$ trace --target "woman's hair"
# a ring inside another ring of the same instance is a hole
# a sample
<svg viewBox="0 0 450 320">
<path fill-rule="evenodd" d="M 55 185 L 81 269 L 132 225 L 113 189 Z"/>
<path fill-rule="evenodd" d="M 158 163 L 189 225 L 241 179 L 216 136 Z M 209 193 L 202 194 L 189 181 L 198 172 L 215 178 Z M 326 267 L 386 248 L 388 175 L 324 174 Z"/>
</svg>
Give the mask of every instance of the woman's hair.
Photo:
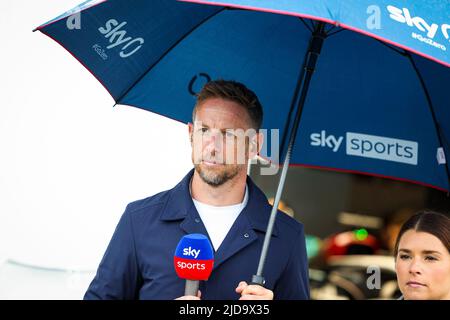
<svg viewBox="0 0 450 320">
<path fill-rule="evenodd" d="M 394 252 L 394 257 L 396 257 L 398 252 L 398 248 L 400 240 L 404 233 L 409 230 L 414 230 L 418 232 L 425 232 L 433 235 L 439 239 L 450 253 L 450 218 L 440 213 L 435 212 L 431 211 L 420 211 L 414 215 L 407 220 L 402 226 L 396 240 Z"/>
</svg>

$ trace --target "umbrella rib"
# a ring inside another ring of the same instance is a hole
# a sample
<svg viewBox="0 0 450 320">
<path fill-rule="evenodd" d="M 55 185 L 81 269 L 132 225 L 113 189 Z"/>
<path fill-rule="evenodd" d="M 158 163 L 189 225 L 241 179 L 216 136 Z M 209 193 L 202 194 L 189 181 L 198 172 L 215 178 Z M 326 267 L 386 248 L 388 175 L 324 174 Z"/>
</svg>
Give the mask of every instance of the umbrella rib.
<svg viewBox="0 0 450 320">
<path fill-rule="evenodd" d="M 346 31 L 346 29 L 342 28 L 339 29 L 332 32 L 330 32 L 326 35 L 328 36 L 331 36 L 341 32 L 344 31 Z M 328 31 L 331 31 L 335 28 L 333 28 Z"/>
<path fill-rule="evenodd" d="M 388 44 L 383 41 L 376 39 L 376 40 L 388 48 L 394 51 L 403 56 L 407 56 L 407 52 L 405 50 L 403 51 L 399 50 L 399 49 Z"/>
<path fill-rule="evenodd" d="M 410 52 L 405 52 L 405 54 L 408 58 L 412 65 L 419 79 L 421 85 L 426 97 L 428 107 L 430 112 L 432 116 L 433 122 L 435 126 L 436 132 L 440 146 L 442 147 L 444 146 L 443 139 L 441 133 L 442 131 L 436 116 L 430 95 L 427 88 L 424 80 L 412 56 Z M 450 188 L 450 173 L 448 164 L 448 160 L 444 163 L 447 175 L 448 184 L 447 188 Z M 446 153 L 445 155 L 445 148 L 442 148 L 446 159 L 450 159 Z"/>
<path fill-rule="evenodd" d="M 327 35 L 334 30 L 338 29 L 342 29 L 336 25 L 331 25 L 330 23 L 330 26 L 328 30 L 325 30 L 325 32 Z"/>
<path fill-rule="evenodd" d="M 313 33 L 313 29 L 305 22 L 303 18 L 299 17 L 301 18 L 299 18 L 306 27 L 311 33 Z"/>
<path fill-rule="evenodd" d="M 311 22 L 311 26 L 313 30 L 315 30 L 317 25 L 320 23 L 323 23 L 319 21 L 315 21 L 311 19 L 309 21 Z"/>
<path fill-rule="evenodd" d="M 179 39 L 160 56 L 158 60 L 153 63 L 140 77 L 138 77 L 136 81 L 117 99 L 115 105 L 116 105 L 136 86 L 154 67 L 173 49 L 182 41 L 188 36 L 191 34 L 202 25 L 209 20 L 220 13 L 228 9 L 228 7 L 223 7 L 223 8 L 214 13 L 203 20 L 196 25 Z"/>
</svg>

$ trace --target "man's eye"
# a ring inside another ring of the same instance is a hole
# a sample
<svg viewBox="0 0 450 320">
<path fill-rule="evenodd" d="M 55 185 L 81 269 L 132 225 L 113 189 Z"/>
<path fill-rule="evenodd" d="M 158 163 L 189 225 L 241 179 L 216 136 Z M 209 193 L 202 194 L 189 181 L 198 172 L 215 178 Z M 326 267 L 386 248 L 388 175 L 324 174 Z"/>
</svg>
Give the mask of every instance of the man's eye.
<svg viewBox="0 0 450 320">
<path fill-rule="evenodd" d="M 405 254 L 402 254 L 399 256 L 401 260 L 406 260 L 406 259 L 410 258 L 410 256 Z"/>
<path fill-rule="evenodd" d="M 200 128 L 200 130 L 202 133 L 206 133 L 208 130 L 208 128 Z"/>
</svg>

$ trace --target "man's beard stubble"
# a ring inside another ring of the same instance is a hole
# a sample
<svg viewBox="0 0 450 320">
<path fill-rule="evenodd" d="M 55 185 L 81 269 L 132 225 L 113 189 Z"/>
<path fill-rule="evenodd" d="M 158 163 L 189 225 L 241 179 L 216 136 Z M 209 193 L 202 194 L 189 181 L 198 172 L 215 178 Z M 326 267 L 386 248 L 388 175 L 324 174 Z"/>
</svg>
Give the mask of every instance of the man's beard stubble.
<svg viewBox="0 0 450 320">
<path fill-rule="evenodd" d="M 232 179 L 242 170 L 240 165 L 224 165 L 224 170 L 207 170 L 209 169 L 204 167 L 207 165 L 195 164 L 194 166 L 196 171 L 204 182 L 211 186 L 216 187 L 220 186 Z"/>
</svg>

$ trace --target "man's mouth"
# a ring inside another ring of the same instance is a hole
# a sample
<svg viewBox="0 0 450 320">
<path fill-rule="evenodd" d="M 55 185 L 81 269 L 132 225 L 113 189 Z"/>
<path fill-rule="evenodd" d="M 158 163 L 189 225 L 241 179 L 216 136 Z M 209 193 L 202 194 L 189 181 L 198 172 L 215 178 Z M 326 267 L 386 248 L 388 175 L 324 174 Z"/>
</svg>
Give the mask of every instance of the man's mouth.
<svg viewBox="0 0 450 320">
<path fill-rule="evenodd" d="M 419 288 L 426 287 L 426 285 L 422 283 L 415 281 L 409 281 L 405 284 L 409 287 L 414 288 Z"/>
<path fill-rule="evenodd" d="M 221 165 L 221 164 L 213 160 L 204 160 L 202 161 L 205 165 L 210 166 L 216 166 Z"/>
</svg>

